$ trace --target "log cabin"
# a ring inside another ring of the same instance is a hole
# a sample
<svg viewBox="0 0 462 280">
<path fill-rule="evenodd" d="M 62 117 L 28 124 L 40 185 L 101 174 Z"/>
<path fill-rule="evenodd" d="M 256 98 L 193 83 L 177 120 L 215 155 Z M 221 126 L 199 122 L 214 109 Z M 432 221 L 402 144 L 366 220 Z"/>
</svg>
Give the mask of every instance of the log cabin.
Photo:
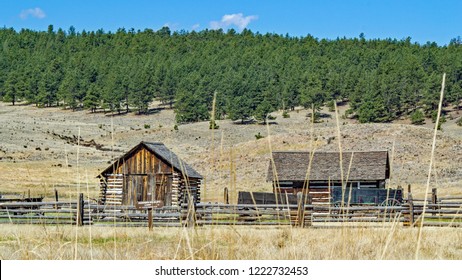
<svg viewBox="0 0 462 280">
<path fill-rule="evenodd" d="M 390 176 L 390 165 L 388 151 L 382 151 L 343 152 L 341 161 L 339 152 L 317 152 L 313 153 L 307 152 L 273 152 L 268 168 L 267 181 L 272 181 L 273 188 L 273 192 L 284 193 L 291 193 L 295 194 L 299 192 L 311 195 L 313 202 L 323 203 L 322 202 L 328 203 L 330 198 L 330 191 L 332 187 L 341 186 L 343 181 L 345 187 L 354 189 L 377 188 L 385 188 L 386 181 Z"/>
<path fill-rule="evenodd" d="M 192 196 L 195 204 L 200 202 L 200 190 L 203 177 L 189 165 L 182 160 L 162 143 L 156 142 L 141 142 L 119 158 L 98 175 L 100 182 L 100 193 L 99 204 L 108 205 L 125 205 L 134 206 L 138 208 L 147 207 L 148 205 L 165 206 L 177 206 L 188 201 L 188 197 Z"/>
</svg>

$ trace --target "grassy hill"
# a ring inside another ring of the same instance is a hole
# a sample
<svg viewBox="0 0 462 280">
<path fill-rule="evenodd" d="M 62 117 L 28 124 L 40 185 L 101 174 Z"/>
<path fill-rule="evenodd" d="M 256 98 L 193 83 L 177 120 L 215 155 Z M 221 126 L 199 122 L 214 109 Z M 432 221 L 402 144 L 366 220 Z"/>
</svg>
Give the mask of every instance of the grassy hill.
<svg viewBox="0 0 462 280">
<path fill-rule="evenodd" d="M 71 112 L 56 108 L 39 109 L 28 105 L 12 106 L 6 103 L 0 103 L 0 167 L 1 193 L 24 192 L 31 190 L 32 194 L 52 196 L 54 187 L 63 195 L 72 196 L 88 188 L 90 195 L 96 197 L 98 187 L 96 177 L 112 160 L 120 156 L 142 140 L 163 142 L 183 159 L 205 176 L 205 188 L 203 192 L 206 200 L 218 201 L 222 200 L 224 187 L 229 187 L 233 196 L 240 190 L 271 191 L 271 184 L 265 181 L 270 154 L 270 145 L 273 150 L 293 150 L 338 151 L 340 142 L 344 151 L 379 150 L 389 150 L 392 162 L 391 186 L 412 184 L 415 192 L 423 194 L 428 170 L 434 126 L 429 119 L 424 126 L 411 125 L 405 121 L 383 124 L 358 124 L 354 119 L 341 118 L 339 122 L 341 137 L 337 137 L 337 125 L 334 114 L 324 111 L 327 116 L 313 126 L 307 110 L 301 109 L 289 112 L 291 118 L 283 118 L 280 111 L 271 114 L 277 118 L 268 126 L 255 123 L 243 125 L 229 120 L 217 121 L 219 129 L 211 131 L 207 122 L 179 125 L 176 131 L 174 111 L 160 108 L 152 114 L 139 116 L 131 113 L 124 116 L 108 116 L 102 113 L 91 114 L 86 111 Z M 443 125 L 443 131 L 438 132 L 432 186 L 438 186 L 440 193 L 462 194 L 462 129 L 455 124 L 458 112 L 450 112 L 455 116 Z M 347 105 L 340 108 L 340 116 L 346 110 Z M 257 140 L 257 133 L 264 137 Z"/>
</svg>

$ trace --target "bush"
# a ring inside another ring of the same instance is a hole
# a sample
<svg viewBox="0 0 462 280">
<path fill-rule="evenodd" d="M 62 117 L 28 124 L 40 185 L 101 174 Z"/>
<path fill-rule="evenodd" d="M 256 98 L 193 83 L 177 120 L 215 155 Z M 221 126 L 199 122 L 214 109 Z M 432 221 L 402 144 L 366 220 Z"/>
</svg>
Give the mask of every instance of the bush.
<svg viewBox="0 0 462 280">
<path fill-rule="evenodd" d="M 176 131 L 178 131 L 178 126 L 179 125 L 175 124 L 173 129 Z"/>
<path fill-rule="evenodd" d="M 419 125 L 423 125 L 425 122 L 425 120 L 423 112 L 420 110 L 416 110 L 410 115 L 411 121 L 412 124 Z"/>
<path fill-rule="evenodd" d="M 263 137 L 259 131 L 258 134 L 255 135 L 256 140 L 258 140 L 262 138 L 264 138 L 264 135 Z"/>
<path fill-rule="evenodd" d="M 214 120 L 210 120 L 209 125 L 209 129 L 218 129 L 219 127 Z"/>
<path fill-rule="evenodd" d="M 334 100 L 329 100 L 331 101 L 327 102 L 327 105 L 329 112 L 334 112 L 335 110 L 335 105 L 334 101 L 335 102 Z"/>
<path fill-rule="evenodd" d="M 440 130 L 442 130 L 441 125 L 446 122 L 446 118 L 443 114 L 440 118 L 440 121 L 439 121 L 437 129 Z"/>
<path fill-rule="evenodd" d="M 437 125 L 437 129 L 440 130 L 441 130 L 441 125 L 446 122 L 446 118 L 443 114 L 442 116 L 441 114 L 439 122 Z M 435 111 L 436 112 L 433 112 L 431 116 L 432 118 L 432 122 L 435 123 L 437 118 L 437 114 L 439 114 Z"/>
<path fill-rule="evenodd" d="M 285 118 L 290 118 L 290 116 L 288 112 L 289 111 L 284 110 L 282 114 L 282 117 Z"/>
<path fill-rule="evenodd" d="M 144 124 L 144 128 L 146 129 L 150 129 L 150 125 L 148 124 Z"/>
</svg>

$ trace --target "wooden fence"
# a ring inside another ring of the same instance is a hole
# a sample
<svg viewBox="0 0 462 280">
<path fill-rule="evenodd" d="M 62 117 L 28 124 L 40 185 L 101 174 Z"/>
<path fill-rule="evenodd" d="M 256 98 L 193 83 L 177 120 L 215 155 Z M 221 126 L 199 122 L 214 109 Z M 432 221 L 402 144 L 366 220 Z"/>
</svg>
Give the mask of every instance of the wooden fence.
<svg viewBox="0 0 462 280">
<path fill-rule="evenodd" d="M 431 226 L 462 227 L 462 197 L 444 197 L 438 198 L 434 195 L 427 201 L 413 199 L 411 194 L 401 206 L 367 206 L 335 207 L 331 205 L 325 205 L 311 204 L 309 200 L 304 205 L 300 199 L 298 204 L 224 204 L 213 203 L 184 204 L 179 207 L 169 207 L 153 208 L 149 206 L 140 209 L 132 206 L 107 206 L 84 200 L 82 193 L 77 201 L 71 202 L 18 202 L 0 203 L 0 223 L 7 224 L 63 224 L 103 226 L 146 227 L 151 229 L 155 226 L 178 226 L 235 225 L 258 225 L 265 226 L 288 225 L 303 227 L 309 227 L 342 226 L 346 223 L 355 226 L 372 226 L 377 223 L 399 223 L 405 226 Z"/>
</svg>

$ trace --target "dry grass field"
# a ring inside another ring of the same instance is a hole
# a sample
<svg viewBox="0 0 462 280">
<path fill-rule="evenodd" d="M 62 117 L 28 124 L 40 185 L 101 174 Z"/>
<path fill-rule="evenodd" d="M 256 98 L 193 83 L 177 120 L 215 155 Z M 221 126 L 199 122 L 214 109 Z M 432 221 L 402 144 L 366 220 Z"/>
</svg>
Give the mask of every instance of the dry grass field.
<svg viewBox="0 0 462 280">
<path fill-rule="evenodd" d="M 68 226 L 47 226 L 10 225 L 0 227 L 0 259 L 46 259 L 50 260 L 71 259 L 185 259 L 206 260 L 289 259 L 343 260 L 390 259 L 415 259 L 418 229 L 397 227 L 360 228 L 341 227 L 337 228 L 314 228 L 300 229 L 288 227 L 211 227 L 199 228 L 195 230 L 179 228 L 156 228 L 151 233 L 145 228 L 115 228 L 87 227 L 79 228 Z M 418 259 L 462 259 L 462 233 L 461 229 L 441 228 L 424 228 Z"/>
<path fill-rule="evenodd" d="M 432 123 L 428 119 L 425 126 L 414 126 L 403 120 L 388 124 L 358 124 L 353 120 L 344 118 L 340 120 L 341 140 L 337 136 L 335 116 L 324 118 L 322 122 L 311 125 L 305 109 L 290 112 L 290 118 L 283 118 L 280 112 L 272 113 L 276 118 L 270 126 L 256 124 L 242 125 L 226 120 L 218 120 L 219 129 L 210 131 L 208 122 L 179 125 L 176 131 L 173 110 L 160 110 L 150 115 L 108 116 L 102 113 L 93 114 L 83 111 L 72 112 L 56 108 L 39 109 L 28 105 L 13 106 L 0 102 L 0 194 L 31 192 L 32 195 L 43 195 L 48 199 L 53 197 L 54 189 L 58 190 L 62 199 L 76 200 L 79 192 L 89 193 L 90 198 L 96 198 L 98 190 L 96 175 L 112 161 L 141 141 L 161 141 L 206 177 L 202 200 L 222 202 L 224 186 L 231 190 L 231 202 L 235 201 L 238 190 L 271 191 L 271 184 L 265 181 L 270 155 L 270 145 L 273 150 L 314 150 L 319 151 L 338 150 L 340 140 L 343 149 L 348 151 L 387 149 L 391 152 L 392 170 L 391 187 L 412 185 L 414 196 L 424 196 L 433 136 Z M 162 228 L 156 228 L 150 233 L 147 229 L 53 226 L 1 225 L 0 230 L 0 259 L 414 259 L 418 229 L 389 225 L 373 228 L 350 228 L 346 227 L 301 229 L 287 228 L 213 227 L 193 230 Z M 451 112 L 455 117 L 443 125 L 443 131 L 438 133 L 431 187 L 437 187 L 439 196 L 462 194 L 462 129 L 454 124 L 457 112 Z M 428 259 L 462 259 L 462 229 L 424 228 L 419 258 Z M 265 137 L 258 140 L 254 136 L 259 133 Z M 345 110 L 345 106 L 340 108 L 340 115 Z"/>
</svg>

